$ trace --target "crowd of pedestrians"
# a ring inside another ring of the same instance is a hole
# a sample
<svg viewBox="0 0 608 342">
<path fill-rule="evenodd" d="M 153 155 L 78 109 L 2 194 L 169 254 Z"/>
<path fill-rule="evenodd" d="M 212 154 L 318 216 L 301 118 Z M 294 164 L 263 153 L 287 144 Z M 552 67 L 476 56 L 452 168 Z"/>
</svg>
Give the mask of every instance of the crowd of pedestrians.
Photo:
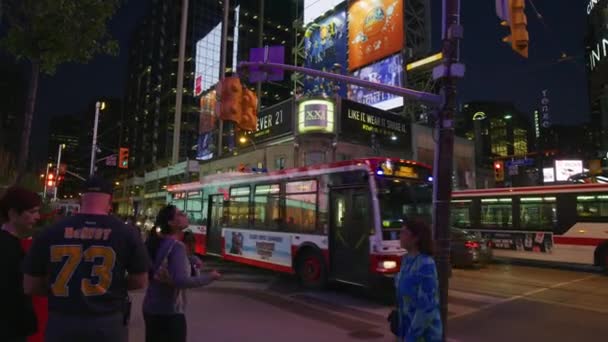
<svg viewBox="0 0 608 342">
<path fill-rule="evenodd" d="M 115 342 L 128 341 L 128 327 L 131 311 L 130 290 L 146 289 L 142 308 L 146 331 L 146 342 L 165 341 L 185 342 L 187 334 L 186 319 L 187 289 L 205 286 L 222 277 L 217 271 L 202 272 L 202 262 L 194 253 L 194 236 L 182 232 L 188 225 L 188 217 L 175 206 L 168 205 L 159 211 L 152 234 L 144 242 L 138 229 L 111 215 L 112 185 L 100 177 L 93 176 L 83 183 L 80 213 L 59 220 L 44 229 L 32 239 L 33 228 L 40 216 L 41 199 L 39 195 L 23 188 L 13 187 L 6 190 L 0 199 L 0 219 L 3 223 L 0 232 L 0 269 L 4 273 L 0 288 L 0 341 L 13 342 L 37 341 L 60 342 Z M 390 329 L 400 341 L 442 341 L 442 329 L 439 309 L 437 273 L 432 255 L 432 239 L 429 227 L 423 221 L 405 220 L 401 234 L 401 244 L 407 251 L 395 283 L 397 303 L 396 308 L 389 317 Z"/>
</svg>

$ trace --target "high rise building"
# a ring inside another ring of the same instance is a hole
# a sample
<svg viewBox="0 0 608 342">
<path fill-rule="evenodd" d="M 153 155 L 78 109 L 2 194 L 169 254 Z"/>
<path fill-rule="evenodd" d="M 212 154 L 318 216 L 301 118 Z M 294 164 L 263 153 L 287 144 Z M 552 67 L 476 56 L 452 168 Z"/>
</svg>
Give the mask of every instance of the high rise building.
<svg viewBox="0 0 608 342">
<path fill-rule="evenodd" d="M 595 141 L 594 145 L 598 156 L 605 156 L 608 151 L 608 0 L 585 0 L 588 4 L 586 8 L 588 19 L 588 26 L 586 39 L 587 55 L 587 68 L 588 72 L 591 119 L 593 129 L 588 133 L 593 136 Z"/>
</svg>

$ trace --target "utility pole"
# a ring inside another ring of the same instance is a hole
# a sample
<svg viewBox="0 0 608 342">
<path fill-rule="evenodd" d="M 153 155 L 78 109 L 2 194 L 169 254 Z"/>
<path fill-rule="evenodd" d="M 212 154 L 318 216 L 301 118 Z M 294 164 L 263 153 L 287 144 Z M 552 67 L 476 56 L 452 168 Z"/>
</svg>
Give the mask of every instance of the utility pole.
<svg viewBox="0 0 608 342">
<path fill-rule="evenodd" d="M 443 0 L 442 41 L 443 64 L 433 69 L 433 76 L 440 81 L 443 100 L 439 108 L 436 123 L 437 141 L 435 151 L 433 174 L 434 183 L 433 196 L 433 231 L 436 248 L 435 260 L 439 279 L 440 309 L 443 326 L 443 335 L 442 340 L 446 341 L 447 322 L 448 292 L 450 269 L 450 202 L 452 190 L 454 134 L 454 115 L 457 110 L 457 98 L 456 79 L 464 76 L 464 66 L 458 63 L 459 59 L 459 43 L 463 36 L 463 29 L 460 23 L 460 0 Z"/>
<path fill-rule="evenodd" d="M 185 56 L 186 40 L 188 20 L 188 12 L 189 0 L 182 0 L 182 6 L 181 23 L 179 47 L 178 60 L 177 82 L 176 91 L 176 102 L 174 120 L 173 145 L 172 148 L 172 164 L 177 164 L 179 160 L 180 144 L 181 122 L 182 111 L 183 91 L 184 68 Z"/>
<path fill-rule="evenodd" d="M 227 58 L 227 40 L 228 22 L 229 16 L 230 0 L 224 0 L 223 18 L 222 25 L 221 39 L 220 58 L 220 84 L 224 80 L 226 72 Z M 218 137 L 217 156 L 221 157 L 223 150 L 223 120 L 219 119 L 218 122 L 219 128 Z M 219 112 L 215 114 L 219 116 Z"/>
<path fill-rule="evenodd" d="M 92 176 L 95 171 L 95 167 L 97 147 L 97 137 L 98 125 L 100 110 L 104 109 L 105 105 L 103 102 L 97 101 L 95 107 L 95 112 L 93 132 L 91 152 L 90 170 L 89 175 Z"/>
<path fill-rule="evenodd" d="M 43 198 L 46 203 L 47 197 L 47 186 L 49 170 L 52 165 L 52 163 L 47 163 L 45 175 L 44 182 Z"/>
<path fill-rule="evenodd" d="M 263 48 L 264 46 L 263 38 L 264 34 L 265 6 L 265 0 L 259 0 L 260 8 L 259 18 L 258 33 L 258 48 Z M 256 83 L 256 95 L 258 99 L 258 107 L 257 109 L 259 113 L 261 108 L 262 88 L 262 82 L 261 80 Z"/>
<path fill-rule="evenodd" d="M 55 179 L 55 185 L 53 199 L 55 202 L 57 199 L 58 189 L 59 171 L 61 163 L 62 149 L 66 147 L 65 146 L 64 144 L 59 144 L 58 151 L 58 157 L 56 166 Z"/>
</svg>

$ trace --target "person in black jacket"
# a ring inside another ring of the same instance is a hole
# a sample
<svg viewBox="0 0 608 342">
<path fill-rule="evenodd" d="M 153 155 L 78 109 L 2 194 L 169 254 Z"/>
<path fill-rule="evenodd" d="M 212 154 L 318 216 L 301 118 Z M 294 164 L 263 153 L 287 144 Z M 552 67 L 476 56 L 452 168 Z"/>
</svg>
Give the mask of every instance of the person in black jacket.
<svg viewBox="0 0 608 342">
<path fill-rule="evenodd" d="M 0 281 L 0 323 L 0 341 L 11 342 L 23 342 L 27 340 L 27 336 L 33 335 L 37 329 L 37 322 L 30 296 L 24 295 L 23 282 L 22 263 L 25 255 L 20 242 L 21 238 L 31 234 L 34 225 L 40 217 L 39 212 L 41 204 L 41 198 L 35 193 L 20 187 L 10 187 L 0 199 L 0 220 L 3 224 L 0 233 L 0 269 L 2 273 L 2 281 Z"/>
</svg>

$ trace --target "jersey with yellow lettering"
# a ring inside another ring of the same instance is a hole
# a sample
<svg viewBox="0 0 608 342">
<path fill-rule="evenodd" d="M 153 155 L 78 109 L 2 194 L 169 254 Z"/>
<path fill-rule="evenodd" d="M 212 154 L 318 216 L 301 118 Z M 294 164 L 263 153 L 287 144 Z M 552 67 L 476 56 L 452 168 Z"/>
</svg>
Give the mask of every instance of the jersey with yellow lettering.
<svg viewBox="0 0 608 342">
<path fill-rule="evenodd" d="M 66 218 L 45 230 L 40 236 L 35 239 L 24 263 L 24 272 L 33 276 L 48 277 L 49 291 L 49 311 L 72 314 L 103 314 L 117 312 L 123 309 L 127 291 L 127 272 L 134 274 L 147 272 L 150 264 L 140 235 L 135 228 L 126 225 L 115 217 L 107 215 L 95 215 L 82 214 Z"/>
</svg>

